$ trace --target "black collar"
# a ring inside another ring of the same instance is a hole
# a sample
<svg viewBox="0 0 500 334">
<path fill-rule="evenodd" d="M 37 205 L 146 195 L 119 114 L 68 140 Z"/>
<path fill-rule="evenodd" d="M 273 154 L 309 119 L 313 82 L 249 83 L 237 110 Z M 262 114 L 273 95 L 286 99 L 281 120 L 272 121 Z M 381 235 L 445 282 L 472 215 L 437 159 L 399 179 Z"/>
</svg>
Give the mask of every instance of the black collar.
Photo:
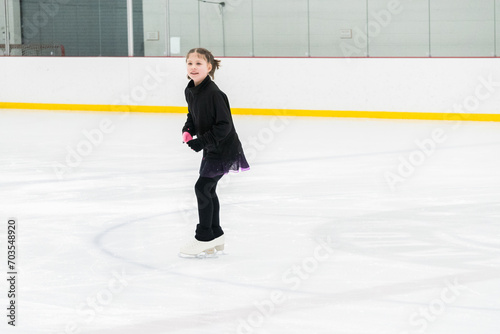
<svg viewBox="0 0 500 334">
<path fill-rule="evenodd" d="M 188 84 L 187 89 L 188 89 L 194 94 L 199 94 L 204 88 L 210 84 L 212 80 L 211 81 L 210 75 L 207 75 L 207 76 L 199 85 L 195 86 L 194 81 L 195 80 L 191 80 Z"/>
</svg>

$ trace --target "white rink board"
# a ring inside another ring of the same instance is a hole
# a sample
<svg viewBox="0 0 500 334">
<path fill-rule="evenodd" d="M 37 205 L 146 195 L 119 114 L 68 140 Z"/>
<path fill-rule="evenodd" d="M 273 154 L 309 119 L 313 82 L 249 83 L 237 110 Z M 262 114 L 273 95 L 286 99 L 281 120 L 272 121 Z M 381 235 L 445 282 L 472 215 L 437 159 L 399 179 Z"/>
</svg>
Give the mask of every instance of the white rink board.
<svg viewBox="0 0 500 334">
<path fill-rule="evenodd" d="M 372 59 L 316 58 L 223 58 L 221 68 L 216 74 L 216 81 L 229 97 L 233 108 L 328 110 L 418 112 L 445 113 L 454 112 L 477 113 L 499 113 L 500 97 L 500 68 L 498 59 L 486 58 L 378 58 Z M 1 57 L 0 62 L 3 78 L 0 84 L 3 102 L 71 104 L 169 106 L 186 106 L 183 93 L 186 83 L 184 58 L 57 58 Z M 453 108 L 458 104 L 470 106 L 460 111 Z"/>
</svg>

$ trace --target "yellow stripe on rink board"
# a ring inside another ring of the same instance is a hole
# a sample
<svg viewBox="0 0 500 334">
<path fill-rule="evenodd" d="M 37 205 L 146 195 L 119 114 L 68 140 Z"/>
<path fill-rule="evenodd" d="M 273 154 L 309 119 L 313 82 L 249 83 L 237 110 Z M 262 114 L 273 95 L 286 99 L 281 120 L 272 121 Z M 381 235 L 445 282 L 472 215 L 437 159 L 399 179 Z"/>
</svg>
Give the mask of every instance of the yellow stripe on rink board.
<svg viewBox="0 0 500 334">
<path fill-rule="evenodd" d="M 433 113 L 417 112 L 387 112 L 381 111 L 377 112 L 365 111 L 314 110 L 286 109 L 267 109 L 245 108 L 232 108 L 232 113 L 236 115 L 254 115 L 277 116 L 327 117 L 354 118 L 402 119 L 413 120 L 440 120 L 463 121 L 489 121 L 500 122 L 500 114 Z M 17 109 L 40 110 L 67 111 L 106 112 L 132 112 L 155 113 L 187 113 L 187 107 L 171 106 L 139 106 L 117 105 L 66 104 L 40 103 L 20 103 L 0 102 L 0 109 Z"/>
<path fill-rule="evenodd" d="M 39 110 L 68 111 L 82 111 L 105 112 L 133 112 L 156 113 L 187 113 L 187 107 L 147 106 L 110 105 L 73 104 L 64 104 L 42 103 L 18 103 L 0 102 L 0 108 L 5 109 L 16 109 Z"/>
<path fill-rule="evenodd" d="M 397 112 L 379 112 L 357 111 L 314 110 L 275 109 L 255 109 L 231 108 L 233 114 L 248 115 L 294 116 L 325 117 L 358 118 L 370 118 L 391 119 L 426 120 L 477 121 L 500 121 L 500 114 L 477 114 L 443 113 Z"/>
</svg>

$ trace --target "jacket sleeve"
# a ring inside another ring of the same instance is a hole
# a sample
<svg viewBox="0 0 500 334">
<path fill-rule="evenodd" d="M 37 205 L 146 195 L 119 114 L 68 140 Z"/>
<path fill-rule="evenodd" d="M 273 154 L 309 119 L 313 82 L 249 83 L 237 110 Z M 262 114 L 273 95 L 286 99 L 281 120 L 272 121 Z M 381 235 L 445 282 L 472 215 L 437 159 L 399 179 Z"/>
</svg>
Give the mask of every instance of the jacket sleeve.
<svg viewBox="0 0 500 334">
<path fill-rule="evenodd" d="M 189 112 L 188 111 L 187 118 L 185 124 L 182 129 L 182 133 L 187 132 L 191 134 L 193 137 L 196 133 L 196 130 L 194 124 L 191 113 Z"/>
<path fill-rule="evenodd" d="M 231 132 L 232 126 L 232 121 L 230 109 L 228 100 L 226 96 L 221 92 L 217 92 L 212 96 L 214 119 L 214 124 L 211 129 L 202 135 L 202 140 L 206 146 L 211 145 L 217 145 Z"/>
<path fill-rule="evenodd" d="M 189 110 L 189 101 L 187 89 L 186 88 L 185 95 L 186 101 L 188 104 L 188 110 L 187 119 L 182 129 L 182 133 L 187 132 L 191 134 L 193 137 L 196 133 L 196 131 L 191 113 Z"/>
</svg>

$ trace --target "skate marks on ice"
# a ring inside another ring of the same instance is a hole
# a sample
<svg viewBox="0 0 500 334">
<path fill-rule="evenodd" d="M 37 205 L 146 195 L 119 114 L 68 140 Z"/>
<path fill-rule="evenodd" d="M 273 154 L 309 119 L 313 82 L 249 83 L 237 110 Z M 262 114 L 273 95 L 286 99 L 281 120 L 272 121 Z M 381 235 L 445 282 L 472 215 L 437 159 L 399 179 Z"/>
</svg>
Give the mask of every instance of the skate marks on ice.
<svg viewBox="0 0 500 334">
<path fill-rule="evenodd" d="M 314 233 L 318 235 L 333 235 L 330 245 L 336 252 L 325 266 L 334 265 L 343 252 L 349 252 L 368 257 L 378 257 L 382 260 L 391 259 L 396 263 L 409 262 L 412 269 L 421 265 L 429 265 L 441 268 L 448 266 L 459 271 L 448 274 L 417 278 L 392 283 L 388 282 L 349 289 L 331 289 L 339 292 L 324 290 L 325 285 L 319 285 L 320 289 L 315 291 L 307 290 L 288 291 L 282 290 L 288 297 L 283 305 L 273 310 L 273 316 L 289 316 L 298 312 L 335 307 L 346 307 L 354 304 L 375 301 L 379 303 L 392 305 L 411 304 L 426 305 L 425 301 L 421 303 L 404 299 L 396 301 L 390 298 L 433 289 L 442 286 L 444 282 L 456 283 L 459 287 L 500 277 L 497 268 L 486 268 L 474 262 L 484 254 L 482 251 L 490 251 L 490 242 L 486 240 L 477 247 L 482 252 L 469 254 L 468 261 L 472 266 L 468 272 L 462 272 L 463 268 L 459 260 L 465 256 L 461 238 L 456 249 L 447 251 L 432 250 L 443 243 L 443 232 L 429 233 L 430 236 L 420 233 L 437 224 L 412 223 L 415 219 L 404 222 L 394 229 L 386 224 L 377 226 L 376 221 L 386 222 L 391 215 L 398 221 L 402 221 L 402 212 L 386 212 L 378 214 L 364 215 L 340 222 L 331 222 L 322 227 L 324 234 Z M 194 315 L 168 316 L 163 320 L 159 320 L 106 330 L 93 331 L 88 333 L 100 334 L 124 333 L 147 330 L 149 334 L 163 333 L 165 327 L 180 332 L 198 329 L 215 318 L 224 329 L 234 332 L 237 325 L 236 319 L 243 317 L 255 311 L 255 305 L 232 306 L 229 310 L 198 312 Z M 153 268 L 161 273 L 194 278 L 207 283 L 221 285 L 233 292 L 242 289 L 272 290 L 281 288 L 222 280 L 187 274 L 168 269 Z M 440 216 L 440 220 L 445 221 L 444 208 L 426 209 L 421 218 L 429 215 Z M 448 305 L 449 309 L 477 310 L 476 305 Z M 500 309 L 486 307 L 481 310 L 496 312 Z M 328 271 L 334 280 L 337 274 L 333 271 Z M 128 223 L 139 223 L 142 219 L 137 219 Z M 398 252 L 401 247 L 405 249 L 405 254 Z M 427 261 L 427 255 L 435 261 Z M 122 260 L 133 263 L 122 256 Z M 414 253 L 420 256 L 407 256 Z M 456 257 L 457 262 L 449 260 Z M 414 212 L 423 212 L 421 208 Z M 447 219 L 450 224 L 454 219 Z M 473 236 L 469 239 L 479 239 Z M 199 319 L 193 322 L 193 318 Z M 433 257 L 437 254 L 442 256 Z"/>
<path fill-rule="evenodd" d="M 500 304 L 496 301 L 498 292 L 490 289 L 490 284 L 497 284 L 500 277 L 500 247 L 498 240 L 500 229 L 498 218 L 500 211 L 500 204 L 495 202 L 470 205 L 459 204 L 437 205 L 407 209 L 382 211 L 364 214 L 358 216 L 336 219 L 318 229 L 317 234 L 327 234 L 332 236 L 332 248 L 341 253 L 347 253 L 359 260 L 364 268 L 373 267 L 368 273 L 372 280 L 402 281 L 394 284 L 378 285 L 364 290 L 352 291 L 353 294 L 359 293 L 386 301 L 408 304 L 427 305 L 428 303 L 405 297 L 413 292 L 424 292 L 441 287 L 447 282 L 453 282 L 473 295 L 493 301 L 486 307 L 482 300 L 469 300 L 469 304 L 453 305 L 448 307 L 475 310 L 500 311 Z M 397 300 L 390 297 L 400 295 Z M 377 293 L 369 290 L 378 290 L 382 293 Z"/>
<path fill-rule="evenodd" d="M 484 279 L 486 272 L 437 277 L 393 284 L 383 284 L 361 289 L 354 289 L 337 293 L 319 292 L 315 296 L 303 297 L 289 295 L 283 303 L 272 310 L 272 318 L 283 316 L 288 317 L 295 314 L 303 314 L 312 310 L 355 307 L 359 303 L 376 301 L 380 304 L 405 304 L 405 302 L 387 300 L 391 297 L 434 288 L 448 281 L 452 284 L 458 283 L 458 287 Z M 124 326 L 105 330 L 89 331 L 88 334 L 109 334 L 145 332 L 152 334 L 163 334 L 167 327 L 171 333 L 195 331 L 206 327 L 206 333 L 215 333 L 213 323 L 214 319 L 217 319 L 217 329 L 230 333 L 237 333 L 238 319 L 244 318 L 250 314 L 255 313 L 256 307 L 252 304 L 244 306 L 233 306 L 228 309 L 222 310 L 206 311 L 178 316 L 165 315 L 165 319 Z M 472 306 L 448 305 L 449 309 L 474 310 L 478 308 Z M 323 326 L 325 330 L 331 326 L 329 320 L 325 320 Z M 500 309 L 482 308 L 487 311 L 498 312 Z M 287 326 L 287 333 L 293 333 L 297 332 Z"/>
<path fill-rule="evenodd" d="M 235 281 L 233 280 L 221 279 L 200 275 L 189 274 L 174 269 L 178 263 L 174 260 L 202 260 L 206 258 L 199 258 L 195 256 L 181 259 L 178 254 L 178 251 L 166 254 L 161 258 L 165 259 L 164 266 L 160 263 L 145 263 L 142 259 L 141 261 L 122 254 L 121 249 L 110 250 L 105 240 L 117 240 L 116 234 L 122 229 L 136 225 L 141 225 L 145 222 L 157 218 L 169 217 L 171 220 L 182 212 L 180 210 L 161 214 L 135 218 L 113 226 L 99 233 L 94 239 L 94 243 L 98 250 L 111 257 L 124 263 L 164 274 L 196 279 L 203 281 L 231 286 L 238 288 L 246 288 L 266 291 L 271 290 L 282 290 L 288 292 L 293 292 L 300 295 L 314 295 L 314 293 L 295 291 L 278 286 L 262 285 Z M 216 252 L 215 257 L 206 257 L 207 260 L 222 260 L 226 258 L 231 258 L 230 253 L 226 250 Z M 175 245 L 180 246 L 183 241 L 174 239 Z M 238 205 L 242 203 L 238 202 L 233 204 L 227 204 L 224 206 Z M 171 239 L 165 239 L 164 242 L 169 243 Z M 128 245 L 125 241 L 124 245 Z"/>
<path fill-rule="evenodd" d="M 342 218 L 321 227 L 322 232 L 332 236 L 333 242 L 332 247 L 360 255 L 383 259 L 389 259 L 397 262 L 462 270 L 500 269 L 500 245 L 498 241 L 500 234 L 500 227 L 497 216 L 500 212 L 500 203 L 492 202 L 472 205 L 462 204 L 436 205 L 407 209 L 371 213 L 349 218 Z"/>
</svg>

